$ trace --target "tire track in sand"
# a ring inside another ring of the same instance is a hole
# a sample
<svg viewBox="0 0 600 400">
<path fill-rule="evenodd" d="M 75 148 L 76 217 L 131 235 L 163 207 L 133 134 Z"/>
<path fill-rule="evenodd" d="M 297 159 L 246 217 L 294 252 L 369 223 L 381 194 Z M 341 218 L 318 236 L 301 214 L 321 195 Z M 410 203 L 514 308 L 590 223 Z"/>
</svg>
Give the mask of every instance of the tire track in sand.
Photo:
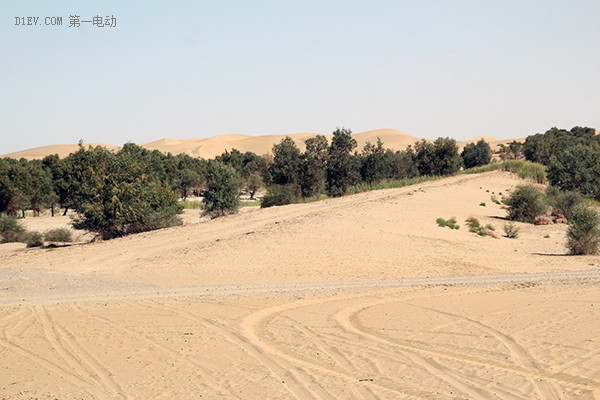
<svg viewBox="0 0 600 400">
<path fill-rule="evenodd" d="M 204 376 L 210 377 L 213 373 L 205 366 L 197 362 L 182 355 L 177 351 L 163 344 L 159 341 L 151 336 L 139 330 L 129 328 L 120 323 L 105 317 L 87 312 L 80 307 L 77 307 L 79 311 L 86 314 L 91 318 L 95 319 L 111 326 L 112 328 L 138 340 L 141 340 L 157 348 L 164 353 L 173 357 L 179 362 L 186 364 Z M 203 383 L 205 386 L 221 396 L 229 395 L 231 399 L 239 396 L 229 389 L 213 385 L 208 381 Z M 124 302 L 132 307 L 136 306 L 153 309 L 149 306 L 131 302 Z M 222 391 L 228 392 L 224 395 Z"/>
<path fill-rule="evenodd" d="M 372 297 L 373 293 L 336 296 L 309 300 L 305 299 L 271 307 L 258 311 L 245 317 L 241 324 L 242 333 L 247 340 L 263 350 L 263 352 L 286 363 L 291 366 L 302 364 L 307 368 L 333 377 L 338 380 L 345 381 L 355 389 L 357 384 L 361 382 L 373 388 L 377 388 L 385 393 L 394 393 L 415 398 L 429 398 L 432 393 L 413 389 L 402 385 L 391 377 L 379 375 L 375 379 L 364 382 L 364 373 L 354 372 L 347 372 L 344 368 L 331 366 L 325 367 L 304 357 L 300 357 L 286 348 L 285 344 L 270 343 L 265 334 L 269 325 L 275 317 L 287 311 L 308 306 L 318 306 L 337 301 L 353 300 L 359 298 Z M 374 399 L 380 397 L 373 394 Z"/>
<path fill-rule="evenodd" d="M 388 298 L 356 306 L 348 307 L 336 315 L 339 323 L 367 340 L 374 340 L 378 342 L 413 351 L 464 363 L 465 362 L 488 368 L 498 369 L 510 373 L 515 373 L 525 377 L 532 381 L 544 381 L 551 380 L 565 385 L 571 388 L 582 389 L 588 391 L 598 390 L 600 384 L 596 381 L 580 377 L 563 374 L 554 374 L 537 369 L 531 369 L 521 365 L 510 365 L 494 360 L 490 360 L 468 354 L 463 354 L 451 351 L 437 349 L 397 338 L 392 338 L 366 326 L 360 321 L 359 315 L 366 310 L 375 306 L 392 303 L 398 303 L 416 300 L 416 298 Z M 494 290 L 512 290 L 512 286 Z M 544 393 L 553 397 L 553 392 Z M 441 294 L 432 297 L 440 297 L 445 295 Z"/>
<path fill-rule="evenodd" d="M 286 367 L 281 365 L 279 362 L 266 356 L 260 346 L 256 346 L 245 337 L 228 328 L 217 322 L 198 315 L 187 312 L 159 303 L 155 303 L 155 308 L 161 308 L 186 319 L 218 332 L 228 341 L 245 351 L 270 371 L 273 377 L 282 383 L 284 388 L 292 396 L 299 399 L 327 399 L 331 396 L 314 387 L 314 382 L 307 381 L 302 379 L 298 366 L 294 365 Z"/>
<path fill-rule="evenodd" d="M 432 308 L 409 304 L 414 307 L 424 309 L 466 322 L 493 336 L 495 338 L 507 348 L 510 354 L 519 365 L 530 371 L 540 373 L 544 372 L 538 362 L 514 338 L 481 322 L 466 317 Z M 548 381 L 537 379 L 529 374 L 528 378 L 537 389 L 542 399 L 558 400 L 561 398 L 559 391 L 554 384 Z"/>
<path fill-rule="evenodd" d="M 112 378 L 112 374 L 105 369 L 90 353 L 77 343 L 74 336 L 54 322 L 51 315 L 45 307 L 37 307 L 35 311 L 42 324 L 45 339 L 51 344 L 54 350 L 79 377 L 89 385 L 93 386 L 102 392 L 103 397 L 109 396 L 112 398 L 116 397 L 127 399 L 127 397 L 117 382 Z"/>
</svg>

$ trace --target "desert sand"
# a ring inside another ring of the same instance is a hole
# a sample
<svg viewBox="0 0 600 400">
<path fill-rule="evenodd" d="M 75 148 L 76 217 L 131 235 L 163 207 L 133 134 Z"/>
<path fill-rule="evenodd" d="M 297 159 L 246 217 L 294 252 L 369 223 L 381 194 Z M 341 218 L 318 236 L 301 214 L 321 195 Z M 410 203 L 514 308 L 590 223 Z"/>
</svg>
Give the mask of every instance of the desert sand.
<svg viewBox="0 0 600 400">
<path fill-rule="evenodd" d="M 252 210 L 215 220 L 200 219 L 198 211 L 186 214 L 184 226 L 107 241 L 53 249 L 27 250 L 14 245 L 0 245 L 0 399 L 358 399 L 600 399 L 600 256 L 565 256 L 565 225 L 535 226 L 521 223 L 519 239 L 501 237 L 506 212 L 489 197 L 506 193 L 522 181 L 510 174 L 498 171 L 477 175 L 454 176 L 406 188 L 377 191 L 312 203 Z M 495 226 L 499 238 L 481 237 L 469 232 L 463 221 L 470 215 Z M 69 219 L 27 218 L 28 227 L 66 225 Z M 459 230 L 438 227 L 435 220 L 454 216 L 462 223 Z"/>
<path fill-rule="evenodd" d="M 164 153 L 179 154 L 183 153 L 191 156 L 212 159 L 226 151 L 236 149 L 242 152 L 250 151 L 260 155 L 271 153 L 273 145 L 279 143 L 287 136 L 292 138 L 301 151 L 305 151 L 305 140 L 317 135 L 317 133 L 295 133 L 286 135 L 282 134 L 255 136 L 238 134 L 220 135 L 208 138 L 182 139 L 165 138 L 150 142 L 139 143 L 139 145 L 150 150 L 157 150 Z M 393 129 L 376 129 L 358 133 L 351 135 L 357 140 L 357 150 L 361 151 L 367 142 L 376 143 L 378 136 L 382 141 L 385 147 L 396 151 L 405 149 L 409 145 L 414 145 L 419 139 L 406 133 Z M 33 159 L 40 159 L 48 155 L 57 154 L 62 158 L 77 150 L 78 144 L 63 144 L 59 145 L 46 146 L 29 149 L 2 155 L 2 157 Z M 468 143 L 474 143 L 480 139 L 485 139 L 494 150 L 500 144 L 505 144 L 513 140 L 498 140 L 494 138 L 481 136 L 471 140 L 456 142 L 461 150 Z M 93 143 L 84 145 L 94 146 L 98 145 L 106 147 L 112 150 L 120 148 L 114 144 Z M 332 134 L 324 134 L 331 141 Z M 515 139 L 521 142 L 525 139 Z"/>
</svg>

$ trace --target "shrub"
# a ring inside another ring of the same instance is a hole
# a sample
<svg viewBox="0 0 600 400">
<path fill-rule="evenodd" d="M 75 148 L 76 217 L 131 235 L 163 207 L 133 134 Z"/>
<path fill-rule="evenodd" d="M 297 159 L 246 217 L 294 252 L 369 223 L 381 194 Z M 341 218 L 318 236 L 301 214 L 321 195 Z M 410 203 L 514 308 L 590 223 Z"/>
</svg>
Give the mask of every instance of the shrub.
<svg viewBox="0 0 600 400">
<path fill-rule="evenodd" d="M 543 193 L 538 189 L 532 185 L 518 185 L 505 202 L 508 207 L 508 219 L 532 223 L 537 216 L 545 214 L 547 209 Z"/>
<path fill-rule="evenodd" d="M 494 233 L 495 229 L 491 224 L 487 224 L 486 226 L 482 226 L 478 219 L 471 216 L 466 219 L 466 221 L 469 227 L 469 231 L 476 234 L 480 236 L 488 236 L 496 238 L 498 236 Z"/>
<path fill-rule="evenodd" d="M 557 188 L 553 186 L 549 186 L 546 190 L 546 195 L 548 203 L 552 206 L 552 215 L 561 218 L 569 219 L 572 213 L 573 209 L 584 202 L 582 195 L 577 192 L 567 191 L 561 191 Z"/>
<path fill-rule="evenodd" d="M 504 227 L 505 236 L 511 239 L 515 239 L 519 237 L 519 233 L 520 231 L 518 227 L 513 223 L 515 222 L 510 222 L 504 225 Z"/>
<path fill-rule="evenodd" d="M 28 248 L 35 247 L 39 247 L 43 245 L 43 236 L 40 232 L 34 231 L 30 231 L 32 232 L 27 232 L 25 235 L 25 239 L 26 245 Z"/>
<path fill-rule="evenodd" d="M 56 228 L 48 231 L 44 234 L 44 239 L 49 242 L 60 242 L 66 243 L 73 242 L 72 231 L 66 228 Z"/>
<path fill-rule="evenodd" d="M 491 198 L 490 198 L 493 203 L 500 205 L 502 204 L 501 202 L 496 195 L 492 195 Z"/>
<path fill-rule="evenodd" d="M 440 217 L 436 219 L 438 226 L 443 227 L 448 227 L 455 230 L 459 229 L 460 227 L 457 223 L 457 221 L 455 217 L 449 218 L 451 219 L 446 220 Z"/>
<path fill-rule="evenodd" d="M 483 207 L 487 206 L 486 205 L 486 203 L 485 202 L 481 202 L 479 205 Z"/>
<path fill-rule="evenodd" d="M 600 241 L 600 215 L 593 209 L 586 206 L 580 205 L 573 210 L 567 233 L 567 246 L 570 250 L 570 254 L 576 255 L 597 254 Z"/>
<path fill-rule="evenodd" d="M 295 191 L 293 185 L 273 185 L 267 189 L 267 192 L 263 198 L 261 204 L 261 208 L 265 208 L 275 206 L 279 206 L 294 203 L 295 201 Z"/>
<path fill-rule="evenodd" d="M 25 236 L 26 230 L 19 221 L 15 218 L 11 216 L 4 216 L 0 218 L 0 243 L 18 242 L 23 241 Z"/>
</svg>

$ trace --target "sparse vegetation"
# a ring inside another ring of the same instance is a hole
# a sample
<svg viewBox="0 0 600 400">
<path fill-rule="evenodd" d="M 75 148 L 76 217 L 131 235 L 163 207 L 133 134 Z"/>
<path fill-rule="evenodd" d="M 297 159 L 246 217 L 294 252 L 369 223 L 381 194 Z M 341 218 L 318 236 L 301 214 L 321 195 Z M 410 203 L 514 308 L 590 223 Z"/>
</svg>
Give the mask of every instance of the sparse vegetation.
<svg viewBox="0 0 600 400">
<path fill-rule="evenodd" d="M 583 205 L 579 205 L 572 212 L 571 218 L 569 222 L 569 228 L 567 232 L 567 246 L 571 254 L 576 255 L 580 255 L 597 254 L 600 241 L 600 215 L 593 209 Z"/>
<path fill-rule="evenodd" d="M 451 219 L 446 220 L 440 217 L 436 219 L 436 223 L 437 223 L 439 227 L 448 227 L 452 229 L 457 230 L 460 228 L 455 217 L 449 218 Z"/>
<path fill-rule="evenodd" d="M 484 226 L 481 224 L 477 218 L 470 216 L 464 221 L 468 224 L 470 232 L 475 233 L 480 236 L 488 236 L 496 238 L 496 234 L 494 233 L 495 229 L 490 223 Z"/>
<path fill-rule="evenodd" d="M 520 230 L 516 225 L 513 221 L 506 223 L 504 226 L 504 232 L 506 237 L 511 239 L 515 239 L 519 237 L 520 231 Z"/>
<path fill-rule="evenodd" d="M 502 169 L 516 174 L 522 179 L 527 179 L 531 180 L 536 183 L 541 184 L 546 184 L 546 169 L 543 165 L 533 162 L 525 160 L 511 160 L 503 163 L 502 165 Z"/>
</svg>

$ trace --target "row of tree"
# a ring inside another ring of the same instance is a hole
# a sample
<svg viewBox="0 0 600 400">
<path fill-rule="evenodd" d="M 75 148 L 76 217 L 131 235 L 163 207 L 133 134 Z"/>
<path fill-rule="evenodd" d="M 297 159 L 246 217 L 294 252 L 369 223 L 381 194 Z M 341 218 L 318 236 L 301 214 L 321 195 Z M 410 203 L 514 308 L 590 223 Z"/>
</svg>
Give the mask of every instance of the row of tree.
<svg viewBox="0 0 600 400">
<path fill-rule="evenodd" d="M 174 155 L 145 149 L 128 142 L 116 153 L 101 147 L 86 148 L 81 143 L 77 151 L 62 159 L 53 154 L 40 160 L 0 159 L 0 213 L 25 216 L 25 210 L 32 210 L 37 216 L 44 209 L 56 210 L 61 206 L 65 215 L 70 208 L 77 212 L 74 227 L 101 233 L 102 237 L 108 238 L 179 223 L 176 216 L 181 210 L 180 198 L 184 199 L 190 195 L 204 195 L 205 213 L 216 216 L 235 211 L 239 205 L 239 193 L 244 190 L 252 199 L 260 188 L 268 187 L 268 194 L 285 193 L 285 201 L 265 201 L 263 205 L 287 203 L 297 198 L 307 198 L 321 195 L 342 196 L 355 184 L 373 184 L 385 180 L 410 178 L 420 175 L 447 175 L 455 173 L 462 167 L 469 168 L 491 163 L 491 147 L 484 140 L 466 145 L 461 154 L 455 140 L 441 137 L 432 142 L 423 140 L 401 151 L 386 149 L 379 137 L 376 143 L 367 143 L 360 152 L 350 130 L 337 128 L 330 143 L 324 135 L 305 140 L 306 151 L 302 152 L 291 138 L 287 137 L 273 147 L 272 155 L 260 156 L 251 152 L 227 151 L 211 161 L 182 154 Z M 528 137 L 524 144 L 514 142 L 500 149 L 500 159 L 525 158 L 548 165 L 548 174 L 551 182 L 560 188 L 600 196 L 599 182 L 600 172 L 600 143 L 593 129 L 575 127 L 570 132 L 554 128 L 545 133 Z"/>
</svg>

